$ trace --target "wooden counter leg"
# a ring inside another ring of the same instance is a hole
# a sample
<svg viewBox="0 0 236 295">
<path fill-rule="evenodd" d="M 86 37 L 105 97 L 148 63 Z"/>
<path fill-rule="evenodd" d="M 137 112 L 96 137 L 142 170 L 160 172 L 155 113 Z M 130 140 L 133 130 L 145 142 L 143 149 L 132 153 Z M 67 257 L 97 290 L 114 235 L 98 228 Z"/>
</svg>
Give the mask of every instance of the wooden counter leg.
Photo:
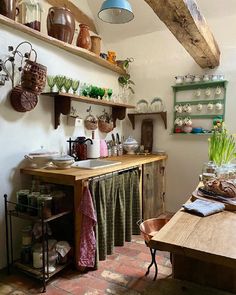
<svg viewBox="0 0 236 295">
<path fill-rule="evenodd" d="M 211 263 L 202 261 L 197 259 L 175 254 L 173 254 L 172 269 L 173 267 L 173 278 L 194 282 L 206 286 L 211 287 L 228 291 L 234 294 L 236 293 L 236 269 L 230 267 L 222 266 L 218 264 Z"/>
</svg>

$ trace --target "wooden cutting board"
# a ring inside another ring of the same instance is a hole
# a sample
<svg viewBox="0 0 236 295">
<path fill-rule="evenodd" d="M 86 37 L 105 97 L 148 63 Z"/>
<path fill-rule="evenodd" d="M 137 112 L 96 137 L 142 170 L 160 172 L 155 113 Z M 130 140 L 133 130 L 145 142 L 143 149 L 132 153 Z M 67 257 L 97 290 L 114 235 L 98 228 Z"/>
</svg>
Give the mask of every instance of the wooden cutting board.
<svg viewBox="0 0 236 295">
<path fill-rule="evenodd" d="M 201 192 L 197 190 L 195 190 L 192 194 L 191 200 L 194 201 L 198 199 L 210 201 L 215 202 L 220 202 L 224 204 L 225 206 L 225 210 L 232 211 L 236 211 L 236 200 L 234 199 L 227 199 L 223 197 L 218 197 L 206 195 Z"/>
<path fill-rule="evenodd" d="M 151 119 L 144 119 L 142 120 L 141 133 L 141 145 L 145 146 L 144 147 L 144 150 L 148 150 L 149 154 L 152 150 L 153 142 L 153 120 Z"/>
</svg>

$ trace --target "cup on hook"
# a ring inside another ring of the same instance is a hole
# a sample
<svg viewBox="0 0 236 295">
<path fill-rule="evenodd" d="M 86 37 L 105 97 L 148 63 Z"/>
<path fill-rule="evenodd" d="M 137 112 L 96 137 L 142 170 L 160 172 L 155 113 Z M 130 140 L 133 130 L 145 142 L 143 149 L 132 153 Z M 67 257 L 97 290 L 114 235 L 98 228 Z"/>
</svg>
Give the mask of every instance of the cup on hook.
<svg viewBox="0 0 236 295">
<path fill-rule="evenodd" d="M 179 117 L 177 118 L 176 119 L 174 122 L 175 125 L 179 127 L 181 127 L 183 125 L 183 121 L 182 118 Z"/>
<path fill-rule="evenodd" d="M 175 106 L 175 111 L 178 113 L 182 113 L 183 111 L 183 106 L 178 104 L 178 105 Z"/>
<path fill-rule="evenodd" d="M 208 103 L 207 108 L 208 111 L 212 111 L 213 109 L 213 104 L 212 103 Z"/>
<path fill-rule="evenodd" d="M 221 93 L 221 87 L 219 86 L 217 86 L 215 90 L 215 95 L 220 95 Z"/>
<path fill-rule="evenodd" d="M 216 103 L 215 106 L 216 111 L 218 111 L 222 110 L 223 106 L 222 103 Z"/>
<path fill-rule="evenodd" d="M 208 87 L 205 91 L 205 95 L 209 97 L 211 94 L 211 89 L 209 88 Z"/>
<path fill-rule="evenodd" d="M 197 111 L 202 111 L 203 106 L 200 102 L 197 106 Z"/>
</svg>

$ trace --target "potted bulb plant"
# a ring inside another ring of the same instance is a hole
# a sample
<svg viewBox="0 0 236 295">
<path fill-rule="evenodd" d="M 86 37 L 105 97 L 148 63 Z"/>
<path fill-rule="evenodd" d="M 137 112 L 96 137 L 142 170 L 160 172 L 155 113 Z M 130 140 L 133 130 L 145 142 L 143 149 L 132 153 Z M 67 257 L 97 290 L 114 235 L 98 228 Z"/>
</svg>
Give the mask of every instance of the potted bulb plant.
<svg viewBox="0 0 236 295">
<path fill-rule="evenodd" d="M 234 136 L 229 134 L 223 122 L 217 122 L 213 129 L 211 137 L 209 139 L 208 152 L 209 160 L 214 162 L 217 166 L 221 166 L 229 163 L 236 158 L 236 146 Z"/>
</svg>

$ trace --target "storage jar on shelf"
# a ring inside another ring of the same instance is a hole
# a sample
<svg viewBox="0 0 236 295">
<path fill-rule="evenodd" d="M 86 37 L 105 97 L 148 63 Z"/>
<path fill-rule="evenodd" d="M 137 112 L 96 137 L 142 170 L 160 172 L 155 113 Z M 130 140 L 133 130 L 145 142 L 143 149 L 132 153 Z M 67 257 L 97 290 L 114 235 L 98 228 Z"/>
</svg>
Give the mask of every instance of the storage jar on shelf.
<svg viewBox="0 0 236 295">
<path fill-rule="evenodd" d="M 42 8 L 39 0 L 23 0 L 19 2 L 20 7 L 21 23 L 35 30 L 40 31 L 41 29 L 41 18 Z"/>
<path fill-rule="evenodd" d="M 70 44 L 72 43 L 75 29 L 75 19 L 72 13 L 69 9 L 62 7 L 51 7 L 48 12 L 47 21 L 47 27 L 48 35 L 64 42 L 66 42 Z"/>
<path fill-rule="evenodd" d="M 91 50 L 91 48 L 92 44 L 88 26 L 84 24 L 80 24 L 79 27 L 80 27 L 80 31 L 77 40 L 76 45 L 79 47 L 89 50 Z"/>
</svg>

